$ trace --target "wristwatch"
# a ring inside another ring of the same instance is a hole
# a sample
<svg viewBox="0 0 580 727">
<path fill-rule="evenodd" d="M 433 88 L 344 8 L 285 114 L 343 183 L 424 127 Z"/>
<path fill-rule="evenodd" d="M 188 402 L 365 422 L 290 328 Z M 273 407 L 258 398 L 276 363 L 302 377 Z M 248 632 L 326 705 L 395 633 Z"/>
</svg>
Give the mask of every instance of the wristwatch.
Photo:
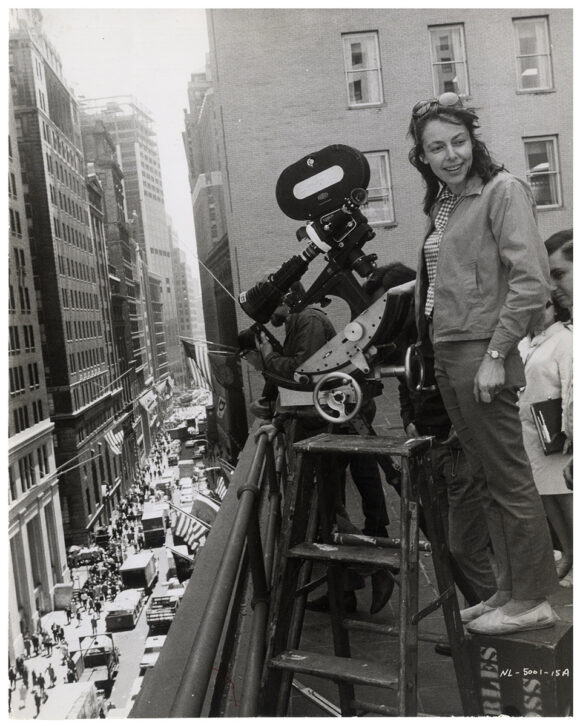
<svg viewBox="0 0 580 727">
<path fill-rule="evenodd" d="M 505 360 L 505 356 L 498 351 L 493 349 L 488 348 L 486 352 L 493 360 Z"/>
</svg>

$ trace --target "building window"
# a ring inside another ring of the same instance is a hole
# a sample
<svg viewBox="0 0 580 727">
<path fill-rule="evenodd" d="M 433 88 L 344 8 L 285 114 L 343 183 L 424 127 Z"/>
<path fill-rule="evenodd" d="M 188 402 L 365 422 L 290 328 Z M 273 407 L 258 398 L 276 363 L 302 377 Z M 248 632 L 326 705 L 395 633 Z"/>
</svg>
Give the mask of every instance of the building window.
<svg viewBox="0 0 580 727">
<path fill-rule="evenodd" d="M 368 152 L 364 154 L 370 165 L 370 178 L 368 188 L 368 203 L 361 208 L 367 217 L 370 225 L 379 224 L 391 224 L 395 222 L 390 168 L 389 155 L 387 151 L 381 152 Z"/>
<path fill-rule="evenodd" d="M 523 139 L 526 158 L 527 178 L 531 186 L 538 207 L 562 207 L 561 181 L 558 157 L 557 137 L 552 136 Z"/>
<path fill-rule="evenodd" d="M 39 375 L 38 366 L 37 362 L 33 362 L 28 364 L 28 368 L 29 384 L 30 389 L 35 389 L 39 388 L 40 384 L 40 380 Z"/>
<path fill-rule="evenodd" d="M 30 352 L 35 350 L 35 345 L 34 330 L 32 325 L 24 325 L 23 327 L 25 351 Z"/>
<path fill-rule="evenodd" d="M 349 107 L 357 107 L 381 104 L 383 100 L 382 73 L 380 63 L 378 33 L 375 31 L 366 33 L 346 34 L 342 35 L 346 78 L 348 103 Z"/>
<path fill-rule="evenodd" d="M 16 354 L 20 353 L 20 344 L 18 326 L 9 326 L 9 354 Z"/>
<path fill-rule="evenodd" d="M 548 20 L 544 17 L 518 19 L 513 21 L 515 34 L 517 85 L 519 91 L 528 92 L 552 90 L 553 86 L 551 51 L 549 36 Z"/>
<path fill-rule="evenodd" d="M 469 96 L 469 87 L 464 32 L 463 24 L 456 25 L 429 27 L 434 94 L 438 96 L 445 92 L 454 92 L 463 96 Z"/>
</svg>

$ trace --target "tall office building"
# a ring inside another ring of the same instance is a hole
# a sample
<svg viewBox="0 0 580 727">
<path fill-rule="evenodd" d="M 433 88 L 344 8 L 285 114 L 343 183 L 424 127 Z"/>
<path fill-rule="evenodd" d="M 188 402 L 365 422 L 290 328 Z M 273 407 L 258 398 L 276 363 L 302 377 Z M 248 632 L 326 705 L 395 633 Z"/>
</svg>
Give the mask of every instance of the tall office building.
<svg viewBox="0 0 580 727">
<path fill-rule="evenodd" d="M 363 209 L 377 236 L 363 248 L 366 253 L 377 253 L 379 264 L 398 260 L 415 268 L 426 222 L 422 209 L 423 183 L 408 159 L 410 143 L 407 133 L 411 108 L 417 102 L 452 90 L 479 109 L 482 137 L 494 156 L 513 173 L 529 181 L 537 198 L 539 229 L 545 240 L 552 232 L 572 226 L 572 11 L 568 9 L 471 9 L 465 8 L 345 9 L 211 9 L 208 16 L 213 95 L 205 95 L 196 115 L 201 117 L 209 104 L 213 107 L 220 169 L 235 295 L 247 289 L 303 248 L 294 234 L 302 222 L 285 217 L 276 202 L 275 187 L 281 172 L 292 163 L 331 144 L 345 144 L 364 152 L 370 165 L 369 202 Z M 245 367 L 245 391 L 252 398 L 261 390 L 261 378 Z M 321 259 L 314 260 L 303 280 L 307 286 L 324 267 Z M 338 326 L 346 311 L 344 304 L 336 313 L 329 309 Z M 199 81 L 197 94 L 203 96 L 203 84 Z"/>
<path fill-rule="evenodd" d="M 84 152 L 88 167 L 97 176 L 102 188 L 104 237 L 107 250 L 109 287 L 111 297 L 110 310 L 113 342 L 118 358 L 118 373 L 116 377 L 123 389 L 124 408 L 129 417 L 131 425 L 128 450 L 135 461 L 132 466 L 145 457 L 143 427 L 145 418 L 139 403 L 140 397 L 146 394 L 146 382 L 153 379 L 150 369 L 145 336 L 146 309 L 141 303 L 142 292 L 138 275 L 138 262 L 139 248 L 132 235 L 132 224 L 127 219 L 126 214 L 122 171 L 117 160 L 114 142 L 102 122 L 82 113 L 81 120 Z"/>
<path fill-rule="evenodd" d="M 16 134 L 22 169 L 22 182 L 32 258 L 32 267 L 48 401 L 48 413 L 54 423 L 55 456 L 59 471 L 59 490 L 66 543 L 87 543 L 95 529 L 108 521 L 111 505 L 124 489 L 130 476 L 127 457 L 123 455 L 125 424 L 119 417 L 122 406 L 122 387 L 115 380 L 114 352 L 111 347 L 110 319 L 103 307 L 103 290 L 108 286 L 106 252 L 100 240 L 102 225 L 100 190 L 91 178 L 87 181 L 82 145 L 78 104 L 68 88 L 57 52 L 43 33 L 41 12 L 25 10 L 12 12 L 10 33 L 10 84 L 16 122 Z"/>
<path fill-rule="evenodd" d="M 10 662 L 23 651 L 23 635 L 28 631 L 33 631 L 41 614 L 53 608 L 55 585 L 71 582 L 67 565 L 53 443 L 54 425 L 50 419 L 34 278 L 29 239 L 25 195 L 22 181 L 15 119 L 10 99 L 9 126 L 9 321 L 9 402 L 10 412 L 8 425 L 9 539 L 9 634 L 8 645 Z"/>
<path fill-rule="evenodd" d="M 124 176 L 124 189 L 128 218 L 134 221 L 133 234 L 141 249 L 150 273 L 159 277 L 161 299 L 165 316 L 163 323 L 166 352 L 165 356 L 155 355 L 155 379 L 165 379 L 171 372 L 174 377 L 181 366 L 181 355 L 178 337 L 175 293 L 173 289 L 171 243 L 167 228 L 160 163 L 152 116 L 138 100 L 130 96 L 82 100 L 82 109 L 84 113 L 103 123 L 115 143 L 117 159 Z"/>
<path fill-rule="evenodd" d="M 218 110 L 215 105 L 209 68 L 205 74 L 192 74 L 188 89 L 189 110 L 185 112 L 185 129 L 183 137 L 188 165 L 202 296 L 205 334 L 210 341 L 234 348 L 237 346 L 238 316 L 234 299 L 234 288 L 232 260 L 238 252 L 231 246 L 226 211 L 226 194 L 223 186 L 227 179 L 222 166 L 225 161 L 222 147 L 223 137 L 218 120 Z M 239 363 L 233 356 L 228 360 L 210 356 L 215 409 L 208 411 L 209 431 L 217 431 L 225 455 L 233 459 L 243 446 L 247 435 L 247 418 Z"/>
</svg>

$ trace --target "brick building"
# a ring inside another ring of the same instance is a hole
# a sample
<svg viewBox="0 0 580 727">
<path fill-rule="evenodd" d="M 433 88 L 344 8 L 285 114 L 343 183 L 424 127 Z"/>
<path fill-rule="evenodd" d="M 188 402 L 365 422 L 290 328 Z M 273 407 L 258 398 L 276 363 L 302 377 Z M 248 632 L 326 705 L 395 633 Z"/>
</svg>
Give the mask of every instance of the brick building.
<svg viewBox="0 0 580 727">
<path fill-rule="evenodd" d="M 9 125 L 9 217 L 10 221 L 9 252 L 9 401 L 10 413 L 8 421 L 9 581 L 9 624 L 8 647 L 10 660 L 23 651 L 23 635 L 28 631 L 33 631 L 41 614 L 52 607 L 55 586 L 60 583 L 70 583 L 70 574 L 67 566 L 53 442 L 54 426 L 50 419 L 32 264 L 14 114 L 10 102 Z"/>
<path fill-rule="evenodd" d="M 133 231 L 150 272 L 158 276 L 162 284 L 160 290 L 165 316 L 163 324 L 166 356 L 155 356 L 156 365 L 161 367 L 153 371 L 156 382 L 165 379 L 172 373 L 173 377 L 182 375 L 181 366 L 181 354 L 177 326 L 176 301 L 172 277 L 171 241 L 168 230 L 158 149 L 151 114 L 138 100 L 130 96 L 98 99 L 83 99 L 81 105 L 84 113 L 103 123 L 115 143 L 118 162 L 124 174 L 124 187 L 128 217 L 135 222 Z"/>
<path fill-rule="evenodd" d="M 208 11 L 212 100 L 218 132 L 220 162 L 233 281 L 236 295 L 303 248 L 294 235 L 300 223 L 285 217 L 276 204 L 275 185 L 282 170 L 305 155 L 337 142 L 364 151 L 371 165 L 370 196 L 366 212 L 377 236 L 364 249 L 378 255 L 379 264 L 399 259 L 414 268 L 425 225 L 422 209 L 423 183 L 407 159 L 410 143 L 406 133 L 413 104 L 452 89 L 480 110 L 481 136 L 494 156 L 513 173 L 530 181 L 537 199 L 539 228 L 543 237 L 572 225 L 572 11 L 568 9 L 416 9 L 214 9 Z M 261 385 L 260 377 L 245 374 L 246 397 L 255 396 Z M 308 284 L 323 267 L 315 260 L 303 281 Z"/>
<path fill-rule="evenodd" d="M 222 152 L 222 136 L 214 99 L 210 69 L 205 73 L 192 75 L 188 88 L 189 109 L 185 113 L 185 129 L 183 137 L 188 165 L 191 195 L 194 218 L 206 340 L 228 346 L 234 350 L 237 345 L 238 315 L 235 303 L 232 258 L 235 254 L 230 245 L 226 207 L 226 198 L 223 181 L 226 177 L 223 173 L 225 158 Z M 224 455 L 232 460 L 242 448 L 247 435 L 246 407 L 242 390 L 241 368 L 236 358 L 211 356 L 214 407 L 208 410 L 208 431 L 216 433 Z"/>
<path fill-rule="evenodd" d="M 49 414 L 54 424 L 55 456 L 59 471 L 59 491 L 66 543 L 87 543 L 96 527 L 107 522 L 111 502 L 125 486 L 130 475 L 127 457 L 121 457 L 124 432 L 120 414 L 122 387 L 115 381 L 117 368 L 111 337 L 108 307 L 103 302 L 108 296 L 108 264 L 102 240 L 102 189 L 94 177 L 87 178 L 83 153 L 78 105 L 66 83 L 58 54 L 42 31 L 41 13 L 25 10 L 12 12 L 10 34 L 10 80 L 30 245 Z"/>
</svg>

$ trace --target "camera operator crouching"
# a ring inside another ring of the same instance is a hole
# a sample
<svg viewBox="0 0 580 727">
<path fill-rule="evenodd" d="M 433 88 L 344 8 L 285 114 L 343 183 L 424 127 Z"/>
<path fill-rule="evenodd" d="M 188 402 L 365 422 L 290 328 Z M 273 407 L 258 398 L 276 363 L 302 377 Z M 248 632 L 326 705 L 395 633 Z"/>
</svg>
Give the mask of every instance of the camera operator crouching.
<svg viewBox="0 0 580 727">
<path fill-rule="evenodd" d="M 306 294 L 301 282 L 295 282 L 271 315 L 270 323 L 275 327 L 285 326 L 285 336 L 281 351 L 277 351 L 263 333 L 256 336 L 256 347 L 253 351 L 248 347 L 240 354 L 256 370 L 270 372 L 291 381 L 297 368 L 336 335 L 336 330 L 322 309 L 309 306 L 298 312 L 291 312 L 292 306 Z M 338 500 L 334 503 L 340 532 L 361 533 L 359 529 L 353 525 L 345 509 L 345 470 L 349 465 L 354 483 L 360 493 L 365 520 L 364 535 L 387 537 L 388 518 L 380 475 L 374 458 L 363 455 L 350 456 L 339 459 L 340 486 L 334 489 Z M 291 456 L 293 443 L 329 430 L 336 431 L 336 425 L 324 423 L 316 413 L 292 413 L 276 411 L 275 402 L 278 388 L 267 380 L 260 400 L 252 404 L 252 411 L 261 418 L 272 418 L 258 429 L 256 436 L 266 433 L 270 442 L 279 433 L 284 432 L 287 439 L 287 450 Z M 387 604 L 395 584 L 388 571 L 381 570 L 372 574 L 372 594 L 371 613 L 377 613 Z M 355 591 L 364 588 L 364 579 L 361 574 L 350 568 L 345 573 L 345 603 L 347 611 L 354 612 L 357 607 Z M 308 609 L 320 611 L 329 611 L 329 596 L 325 593 L 307 604 Z M 243 345 L 248 332 L 242 332 L 239 342 Z M 374 415 L 375 403 L 371 400 L 368 405 Z M 394 476 L 399 475 L 393 467 Z"/>
</svg>

